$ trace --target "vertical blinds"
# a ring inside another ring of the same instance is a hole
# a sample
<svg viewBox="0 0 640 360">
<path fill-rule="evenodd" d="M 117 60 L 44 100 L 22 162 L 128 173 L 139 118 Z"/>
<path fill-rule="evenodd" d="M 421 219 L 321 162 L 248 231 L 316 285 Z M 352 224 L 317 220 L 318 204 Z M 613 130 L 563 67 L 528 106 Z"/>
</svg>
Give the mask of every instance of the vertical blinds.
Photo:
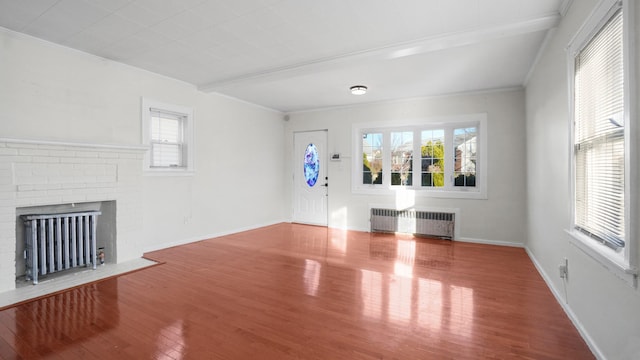
<svg viewBox="0 0 640 360">
<path fill-rule="evenodd" d="M 576 229 L 587 235 L 616 249 L 625 246 L 624 203 L 624 96 L 623 41 L 622 11 L 618 10 L 600 31 L 575 58 L 575 122 L 574 126 L 575 186 L 575 223 Z"/>
<path fill-rule="evenodd" d="M 151 117 L 151 167 L 183 167 L 183 137 L 182 135 L 184 123 L 186 116 L 182 114 L 178 114 L 152 108 L 150 109 Z"/>
</svg>

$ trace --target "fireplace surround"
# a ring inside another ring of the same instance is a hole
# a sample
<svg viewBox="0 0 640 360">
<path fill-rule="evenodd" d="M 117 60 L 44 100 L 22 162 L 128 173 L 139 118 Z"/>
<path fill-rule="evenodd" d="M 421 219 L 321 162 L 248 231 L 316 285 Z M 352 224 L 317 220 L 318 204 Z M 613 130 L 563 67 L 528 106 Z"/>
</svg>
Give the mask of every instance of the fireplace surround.
<svg viewBox="0 0 640 360">
<path fill-rule="evenodd" d="M 105 223 L 98 232 L 100 247 L 105 247 L 107 262 L 117 263 L 142 257 L 142 251 L 136 240 L 140 238 L 142 221 L 141 210 L 142 160 L 146 146 L 89 144 L 0 138 L 0 236 L 0 292 L 12 290 L 16 288 L 16 279 L 24 275 L 24 237 L 20 215 L 47 212 L 64 212 L 70 210 L 99 210 L 103 213 L 98 224 Z"/>
</svg>

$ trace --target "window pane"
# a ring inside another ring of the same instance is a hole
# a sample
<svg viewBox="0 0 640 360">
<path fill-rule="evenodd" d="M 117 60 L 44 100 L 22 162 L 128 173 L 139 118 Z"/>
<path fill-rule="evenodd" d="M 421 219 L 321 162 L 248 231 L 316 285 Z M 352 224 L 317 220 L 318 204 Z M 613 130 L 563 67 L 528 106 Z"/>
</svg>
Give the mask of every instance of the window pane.
<svg viewBox="0 0 640 360">
<path fill-rule="evenodd" d="M 403 132 L 391 132 L 391 185 L 395 185 L 408 186 L 412 185 L 413 146 L 413 132 L 409 131 Z"/>
<path fill-rule="evenodd" d="M 583 233 L 614 248 L 625 247 L 624 205 L 624 159 L 624 88 L 622 12 L 618 11 L 575 58 L 575 109 L 574 147 L 575 175 L 575 228 Z"/>
<path fill-rule="evenodd" d="M 470 127 L 468 128 L 459 128 L 454 130 L 454 152 L 455 156 L 454 161 L 454 186 L 475 187 L 476 185 L 476 173 L 477 151 L 477 127 Z"/>
<path fill-rule="evenodd" d="M 157 116 L 152 116 L 151 123 L 152 128 L 151 131 L 151 139 L 157 141 L 180 142 L 182 141 L 181 130 L 181 119 L 171 119 L 163 117 Z"/>
<path fill-rule="evenodd" d="M 151 157 L 151 167 L 183 167 L 182 158 L 182 148 L 181 144 L 170 143 L 152 142 Z"/>
<path fill-rule="evenodd" d="M 309 187 L 313 187 L 316 183 L 318 178 L 320 168 L 320 164 L 319 160 L 317 147 L 312 143 L 307 146 L 305 151 L 304 158 L 304 162 L 303 166 L 304 176 L 306 183 Z"/>
<path fill-rule="evenodd" d="M 422 132 L 421 137 L 421 170 L 422 186 L 439 187 L 444 187 L 444 130 L 427 130 Z"/>
<path fill-rule="evenodd" d="M 363 134 L 363 141 L 362 145 L 363 153 L 363 184 L 382 184 L 382 161 L 383 155 L 382 150 L 383 138 L 382 133 L 371 133 L 367 134 Z"/>
</svg>

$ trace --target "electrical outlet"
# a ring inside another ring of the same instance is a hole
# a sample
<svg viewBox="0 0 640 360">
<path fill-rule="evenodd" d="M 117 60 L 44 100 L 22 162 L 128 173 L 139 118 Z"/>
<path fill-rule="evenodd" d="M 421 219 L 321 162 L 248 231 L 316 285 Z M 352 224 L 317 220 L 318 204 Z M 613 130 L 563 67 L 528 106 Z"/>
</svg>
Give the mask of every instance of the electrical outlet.
<svg viewBox="0 0 640 360">
<path fill-rule="evenodd" d="M 564 279 L 568 278 L 568 259 L 566 258 L 564 258 L 564 264 L 562 264 L 558 266 L 559 272 L 560 277 Z"/>
<path fill-rule="evenodd" d="M 565 266 L 564 265 L 560 265 L 558 266 L 559 272 L 559 274 L 561 278 L 565 278 L 566 276 L 567 270 Z"/>
</svg>

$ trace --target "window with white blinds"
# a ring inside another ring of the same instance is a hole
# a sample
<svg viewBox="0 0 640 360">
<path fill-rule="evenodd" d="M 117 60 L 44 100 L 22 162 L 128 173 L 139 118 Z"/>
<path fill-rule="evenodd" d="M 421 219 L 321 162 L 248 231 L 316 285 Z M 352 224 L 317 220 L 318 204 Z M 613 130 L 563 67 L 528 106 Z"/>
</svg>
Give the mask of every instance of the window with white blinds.
<svg viewBox="0 0 640 360">
<path fill-rule="evenodd" d="M 147 174 L 186 174 L 193 171 L 193 109 L 171 104 L 162 103 L 151 99 L 142 98 L 142 115 L 143 143 L 149 147 L 144 159 L 144 167 Z"/>
<path fill-rule="evenodd" d="M 150 166 L 163 168 L 170 167 L 184 167 L 184 160 L 183 127 L 186 121 L 186 115 L 169 112 L 158 109 L 151 108 L 151 162 Z"/>
<path fill-rule="evenodd" d="M 614 249 L 625 248 L 625 100 L 623 42 L 623 13 L 619 8 L 575 56 L 574 81 L 574 128 L 573 132 L 574 180 L 574 227 L 581 233 Z"/>
</svg>

